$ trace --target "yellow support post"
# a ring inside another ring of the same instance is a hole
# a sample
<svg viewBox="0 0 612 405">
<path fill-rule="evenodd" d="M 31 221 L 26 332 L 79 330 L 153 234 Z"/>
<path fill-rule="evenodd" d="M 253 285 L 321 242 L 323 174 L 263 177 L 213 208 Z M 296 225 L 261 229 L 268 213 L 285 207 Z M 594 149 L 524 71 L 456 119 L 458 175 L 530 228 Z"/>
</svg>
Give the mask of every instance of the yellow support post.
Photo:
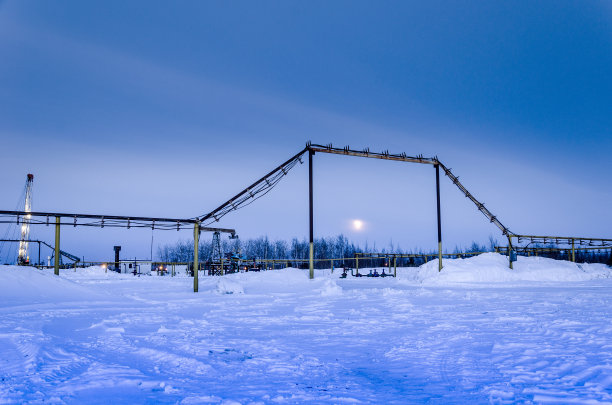
<svg viewBox="0 0 612 405">
<path fill-rule="evenodd" d="M 397 268 L 396 265 L 396 260 L 397 258 L 398 257 L 394 256 L 394 277 L 396 277 L 396 272 Z"/>
<path fill-rule="evenodd" d="M 59 271 L 60 249 L 60 217 L 56 215 L 55 236 L 54 261 L 54 273 L 55 275 L 59 275 Z"/>
<path fill-rule="evenodd" d="M 574 244 L 575 240 L 573 238 L 572 240 L 572 248 L 571 252 L 572 256 L 572 262 L 575 262 L 575 242 Z"/>
<path fill-rule="evenodd" d="M 313 242 L 310 242 L 309 251 L 309 278 L 312 279 L 314 278 L 314 249 Z"/>
<path fill-rule="evenodd" d="M 221 271 L 220 273 L 223 277 L 224 273 L 224 268 L 223 257 L 221 257 Z"/>
<path fill-rule="evenodd" d="M 199 241 L 200 225 L 197 221 L 194 225 L 194 280 L 194 284 L 193 286 L 194 292 L 198 292 L 198 285 L 199 287 L 198 278 L 198 274 L 199 264 L 198 259 L 199 251 L 198 253 L 199 247 Z"/>
<path fill-rule="evenodd" d="M 357 256 L 355 257 L 356 265 L 356 274 L 358 274 L 359 266 L 359 256 Z"/>
</svg>

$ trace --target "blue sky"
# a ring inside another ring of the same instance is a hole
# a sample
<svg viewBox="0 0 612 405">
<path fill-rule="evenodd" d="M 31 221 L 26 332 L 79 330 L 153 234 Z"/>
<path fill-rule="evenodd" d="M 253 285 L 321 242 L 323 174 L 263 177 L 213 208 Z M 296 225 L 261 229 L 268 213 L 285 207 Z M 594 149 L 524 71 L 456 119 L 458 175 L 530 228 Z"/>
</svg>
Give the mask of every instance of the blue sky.
<svg viewBox="0 0 612 405">
<path fill-rule="evenodd" d="M 34 209 L 92 213 L 189 217 L 207 212 L 301 148 L 306 141 L 437 156 L 514 232 L 609 237 L 612 199 L 609 156 L 612 149 L 612 6 L 606 2 L 393 2 L 160 2 L 0 1 L 0 191 L 0 206 L 13 210 L 28 172 L 36 174 Z M 342 232 L 355 241 L 387 246 L 391 240 L 405 248 L 436 247 L 433 172 L 431 168 L 329 156 L 315 157 L 316 235 L 324 236 Z M 245 237 L 267 234 L 271 237 L 307 236 L 306 166 L 300 166 L 267 198 L 223 220 L 222 226 L 234 227 Z M 499 233 L 443 178 L 443 232 L 446 246 L 467 245 Z M 126 256 L 147 256 L 151 233 L 66 230 L 63 243 L 78 254 L 101 259 L 111 255 L 113 244 L 123 244 Z M 187 233 L 154 235 L 158 243 L 191 236 Z M 357 217 L 368 225 L 360 232 L 354 232 L 346 224 Z M 49 229 L 33 229 L 33 236 L 50 239 Z"/>
</svg>

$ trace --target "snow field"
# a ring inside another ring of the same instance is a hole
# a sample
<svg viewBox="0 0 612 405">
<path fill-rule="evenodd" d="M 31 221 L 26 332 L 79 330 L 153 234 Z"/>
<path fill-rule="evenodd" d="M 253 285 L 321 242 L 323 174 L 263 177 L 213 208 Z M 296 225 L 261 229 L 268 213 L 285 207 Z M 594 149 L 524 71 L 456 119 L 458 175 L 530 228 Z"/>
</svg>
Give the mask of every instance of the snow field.
<svg viewBox="0 0 612 405">
<path fill-rule="evenodd" d="M 398 278 L 338 278 L 341 271 L 316 271 L 315 280 L 309 280 L 305 271 L 293 269 L 200 278 L 200 293 L 192 293 L 193 278 L 121 275 L 96 268 L 62 271 L 60 278 L 47 271 L 0 265 L 0 403 L 335 403 L 547 403 L 612 403 L 612 304 L 610 269 L 600 265 L 582 265 L 539 258 L 519 258 L 514 270 L 507 269 L 506 257 L 489 254 L 469 259 L 444 260 L 445 269 L 439 274 L 435 260 L 419 268 L 398 269 Z"/>
</svg>

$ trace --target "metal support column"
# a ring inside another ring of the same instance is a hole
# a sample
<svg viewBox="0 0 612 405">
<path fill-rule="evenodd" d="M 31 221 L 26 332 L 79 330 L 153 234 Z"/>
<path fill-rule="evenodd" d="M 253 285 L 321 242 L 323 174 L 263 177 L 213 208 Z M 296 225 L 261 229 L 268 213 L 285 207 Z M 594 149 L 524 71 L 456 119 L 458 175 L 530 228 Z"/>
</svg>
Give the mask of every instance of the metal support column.
<svg viewBox="0 0 612 405">
<path fill-rule="evenodd" d="M 397 256 L 394 256 L 394 265 L 393 263 L 394 269 L 394 277 L 396 277 L 397 273 Z"/>
<path fill-rule="evenodd" d="M 508 249 L 509 267 L 511 269 L 513 269 L 512 254 L 513 249 L 512 248 L 512 236 L 510 235 L 508 235 Z"/>
<path fill-rule="evenodd" d="M 576 240 L 572 239 L 572 248 L 571 252 L 572 258 L 572 262 L 575 262 L 575 241 Z"/>
<path fill-rule="evenodd" d="M 440 191 L 439 168 L 439 164 L 435 164 L 436 180 L 436 186 L 437 208 L 437 219 L 438 241 L 438 250 L 439 268 L 439 272 L 443 268 L 442 261 L 442 242 L 441 223 L 441 219 L 440 196 Z"/>
<path fill-rule="evenodd" d="M 38 268 L 41 264 L 40 256 L 41 248 L 41 243 L 42 242 L 38 241 L 38 261 L 37 266 Z"/>
<path fill-rule="evenodd" d="M 194 287 L 194 292 L 198 292 L 198 274 L 199 264 L 198 260 L 199 250 L 199 241 L 200 225 L 199 221 L 194 224 L 194 261 L 193 265 L 194 277 L 194 282 L 193 289 Z"/>
<path fill-rule="evenodd" d="M 309 243 L 309 278 L 312 279 L 314 278 L 314 243 L 313 220 L 313 159 L 314 151 L 309 148 Z"/>
<path fill-rule="evenodd" d="M 54 261 L 54 273 L 55 275 L 59 275 L 59 271 L 60 249 L 60 217 L 56 215 L 55 236 Z"/>
</svg>

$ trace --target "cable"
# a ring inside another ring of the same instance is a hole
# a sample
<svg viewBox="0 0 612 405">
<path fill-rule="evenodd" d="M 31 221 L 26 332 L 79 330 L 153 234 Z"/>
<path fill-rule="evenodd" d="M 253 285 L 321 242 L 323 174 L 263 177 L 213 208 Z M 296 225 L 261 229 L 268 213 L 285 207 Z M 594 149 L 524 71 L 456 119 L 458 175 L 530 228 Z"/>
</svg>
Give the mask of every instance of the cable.
<svg viewBox="0 0 612 405">
<path fill-rule="evenodd" d="M 294 157 L 289 161 L 282 165 L 266 176 L 262 178 L 244 191 L 235 199 L 230 200 L 216 210 L 204 215 L 203 218 L 208 218 L 210 221 L 204 221 L 202 225 L 207 226 L 218 221 L 223 217 L 231 212 L 236 211 L 249 205 L 255 201 L 269 193 L 296 164 L 301 161 L 302 152 Z"/>
</svg>

